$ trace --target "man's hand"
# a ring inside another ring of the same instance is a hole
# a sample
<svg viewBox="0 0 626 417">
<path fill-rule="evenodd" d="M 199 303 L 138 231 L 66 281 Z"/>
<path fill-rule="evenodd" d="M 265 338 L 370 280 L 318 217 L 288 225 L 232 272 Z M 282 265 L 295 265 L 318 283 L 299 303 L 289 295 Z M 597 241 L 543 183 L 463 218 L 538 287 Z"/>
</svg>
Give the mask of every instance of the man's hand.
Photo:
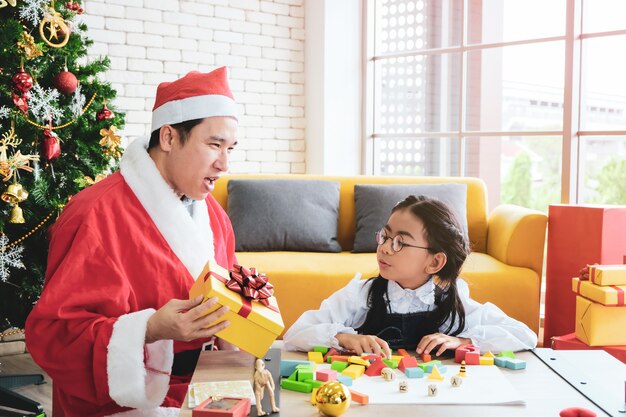
<svg viewBox="0 0 626 417">
<path fill-rule="evenodd" d="M 203 314 L 217 303 L 217 298 L 213 297 L 202 304 L 202 295 L 192 300 L 187 300 L 173 299 L 168 302 L 151 316 L 147 323 L 146 336 L 146 343 L 151 343 L 160 340 L 168 340 L 189 341 L 201 338 L 210 338 L 216 333 L 225 328 L 230 324 L 228 321 L 222 321 L 210 327 L 208 325 L 221 317 L 228 311 L 228 307 L 224 306 L 209 314 L 203 316 Z"/>
<path fill-rule="evenodd" d="M 391 357 L 391 351 L 386 341 L 375 336 L 371 335 L 349 334 L 340 333 L 335 336 L 342 347 L 347 350 L 353 351 L 360 355 L 365 352 L 369 352 L 383 356 L 387 359 Z"/>
<path fill-rule="evenodd" d="M 463 344 L 471 344 L 471 340 L 466 338 L 460 338 L 439 333 L 435 333 L 423 337 L 417 346 L 416 351 L 419 354 L 425 353 L 428 354 L 439 345 L 439 347 L 435 354 L 437 356 L 441 355 L 446 349 L 455 349 Z"/>
</svg>

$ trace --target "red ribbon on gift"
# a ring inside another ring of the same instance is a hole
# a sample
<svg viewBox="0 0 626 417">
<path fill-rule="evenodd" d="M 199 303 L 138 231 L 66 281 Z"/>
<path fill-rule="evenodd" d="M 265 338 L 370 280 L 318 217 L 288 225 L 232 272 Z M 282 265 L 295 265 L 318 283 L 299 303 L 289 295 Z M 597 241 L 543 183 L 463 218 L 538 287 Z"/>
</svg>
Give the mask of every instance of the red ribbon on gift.
<svg viewBox="0 0 626 417">
<path fill-rule="evenodd" d="M 279 309 L 269 303 L 269 299 L 273 294 L 273 286 L 266 275 L 261 273 L 257 273 L 255 268 L 247 268 L 234 264 L 234 268 L 229 272 L 230 280 L 213 271 L 209 271 L 211 275 L 223 283 L 232 291 L 239 293 L 242 301 L 241 309 L 236 313 L 245 318 L 248 317 L 252 309 L 252 301 L 257 301 L 273 311 L 279 313 Z"/>
</svg>

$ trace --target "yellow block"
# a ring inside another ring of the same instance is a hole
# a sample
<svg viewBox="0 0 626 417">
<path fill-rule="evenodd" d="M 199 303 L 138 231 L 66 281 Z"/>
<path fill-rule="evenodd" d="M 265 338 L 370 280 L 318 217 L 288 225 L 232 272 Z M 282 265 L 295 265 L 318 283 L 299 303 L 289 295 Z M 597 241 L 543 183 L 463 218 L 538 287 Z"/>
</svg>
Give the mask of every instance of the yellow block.
<svg viewBox="0 0 626 417">
<path fill-rule="evenodd" d="M 219 265 L 213 259 L 205 265 L 203 270 L 190 290 L 190 300 L 202 294 L 205 300 L 214 297 L 218 297 L 218 303 L 205 314 L 207 314 L 224 305 L 228 306 L 230 310 L 217 321 L 228 320 L 231 325 L 215 334 L 220 338 L 259 358 L 263 357 L 271 345 L 282 331 L 284 326 L 280 312 L 271 309 L 256 301 L 250 302 L 238 293 L 230 290 L 217 276 L 229 279 L 228 271 Z M 278 311 L 278 305 L 274 296 L 269 299 L 270 305 Z M 208 326 L 215 325 L 215 321 Z"/>
<path fill-rule="evenodd" d="M 364 374 L 365 368 L 364 366 L 355 364 L 352 364 L 342 371 L 342 374 L 350 377 L 354 380 Z"/>
<path fill-rule="evenodd" d="M 592 301 L 580 296 L 576 296 L 576 314 L 575 335 L 581 341 L 591 346 L 601 346 L 626 345 L 626 330 L 626 307 L 618 307 L 606 306 Z"/>
<path fill-rule="evenodd" d="M 399 355 L 391 355 L 391 359 L 394 360 L 399 364 L 400 362 L 404 357 L 405 356 Z"/>
<path fill-rule="evenodd" d="M 624 306 L 625 304 L 626 285 L 616 286 L 618 285 L 606 286 L 600 286 L 588 281 L 582 281 L 578 278 L 572 278 L 572 290 L 576 293 L 589 299 L 608 306 Z"/>
<path fill-rule="evenodd" d="M 483 356 L 479 356 L 479 364 L 482 365 L 494 365 L 494 357 Z"/>
<path fill-rule="evenodd" d="M 361 365 L 367 367 L 368 367 L 370 366 L 370 362 L 358 356 L 350 356 L 349 359 L 349 363 L 354 364 Z"/>
<path fill-rule="evenodd" d="M 493 358 L 495 358 L 495 355 L 490 351 L 489 351 L 485 353 L 486 354 L 482 356 Z"/>
<path fill-rule="evenodd" d="M 626 265 L 589 265 L 589 280 L 595 284 L 604 286 L 607 285 L 626 285 Z"/>
<path fill-rule="evenodd" d="M 433 365 L 432 371 L 427 379 L 430 380 L 437 380 L 442 381 L 445 379 L 441 374 L 437 366 L 435 365 Z"/>
<path fill-rule="evenodd" d="M 323 364 L 324 362 L 323 356 L 321 352 L 308 352 L 308 360 L 318 364 Z"/>
</svg>

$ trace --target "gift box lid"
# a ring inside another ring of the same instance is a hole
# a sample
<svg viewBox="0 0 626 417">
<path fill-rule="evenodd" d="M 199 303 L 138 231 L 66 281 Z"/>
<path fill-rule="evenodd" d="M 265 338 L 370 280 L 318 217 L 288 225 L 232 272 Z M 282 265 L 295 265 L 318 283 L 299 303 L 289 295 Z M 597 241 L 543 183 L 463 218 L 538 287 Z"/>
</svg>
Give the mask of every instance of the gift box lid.
<svg viewBox="0 0 626 417">
<path fill-rule="evenodd" d="M 226 286 L 225 282 L 229 280 L 229 274 L 227 270 L 212 260 L 209 260 L 190 291 L 190 298 L 194 298 L 201 294 L 207 299 L 217 295 L 220 305 L 228 306 L 231 311 L 244 317 L 275 334 L 280 334 L 284 328 L 282 317 L 279 310 L 276 299 L 273 295 L 267 299 L 268 307 L 256 300 L 250 300 L 239 293 L 231 290 Z"/>
<path fill-rule="evenodd" d="M 615 265 L 589 265 L 589 280 L 595 284 L 604 286 L 605 285 L 626 285 L 626 265 L 622 264 Z"/>
<path fill-rule="evenodd" d="M 588 281 L 582 280 L 578 277 L 572 278 L 572 289 L 575 293 L 607 306 L 625 306 L 625 299 L 626 285 L 620 286 L 615 285 L 601 286 Z"/>
</svg>

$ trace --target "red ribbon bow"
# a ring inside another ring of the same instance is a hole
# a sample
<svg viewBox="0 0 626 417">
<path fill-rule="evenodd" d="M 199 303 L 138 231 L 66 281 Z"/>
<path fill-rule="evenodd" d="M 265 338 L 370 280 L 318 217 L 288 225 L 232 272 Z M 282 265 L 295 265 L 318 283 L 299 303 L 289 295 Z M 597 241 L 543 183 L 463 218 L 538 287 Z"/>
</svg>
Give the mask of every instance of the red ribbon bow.
<svg viewBox="0 0 626 417">
<path fill-rule="evenodd" d="M 262 273 L 258 273 L 254 267 L 249 269 L 239 265 L 234 265 L 233 269 L 229 272 L 230 279 L 225 285 L 231 290 L 241 294 L 244 298 L 251 300 L 255 300 L 266 306 L 270 306 L 268 300 L 273 294 L 273 286 L 266 275 Z"/>
</svg>

